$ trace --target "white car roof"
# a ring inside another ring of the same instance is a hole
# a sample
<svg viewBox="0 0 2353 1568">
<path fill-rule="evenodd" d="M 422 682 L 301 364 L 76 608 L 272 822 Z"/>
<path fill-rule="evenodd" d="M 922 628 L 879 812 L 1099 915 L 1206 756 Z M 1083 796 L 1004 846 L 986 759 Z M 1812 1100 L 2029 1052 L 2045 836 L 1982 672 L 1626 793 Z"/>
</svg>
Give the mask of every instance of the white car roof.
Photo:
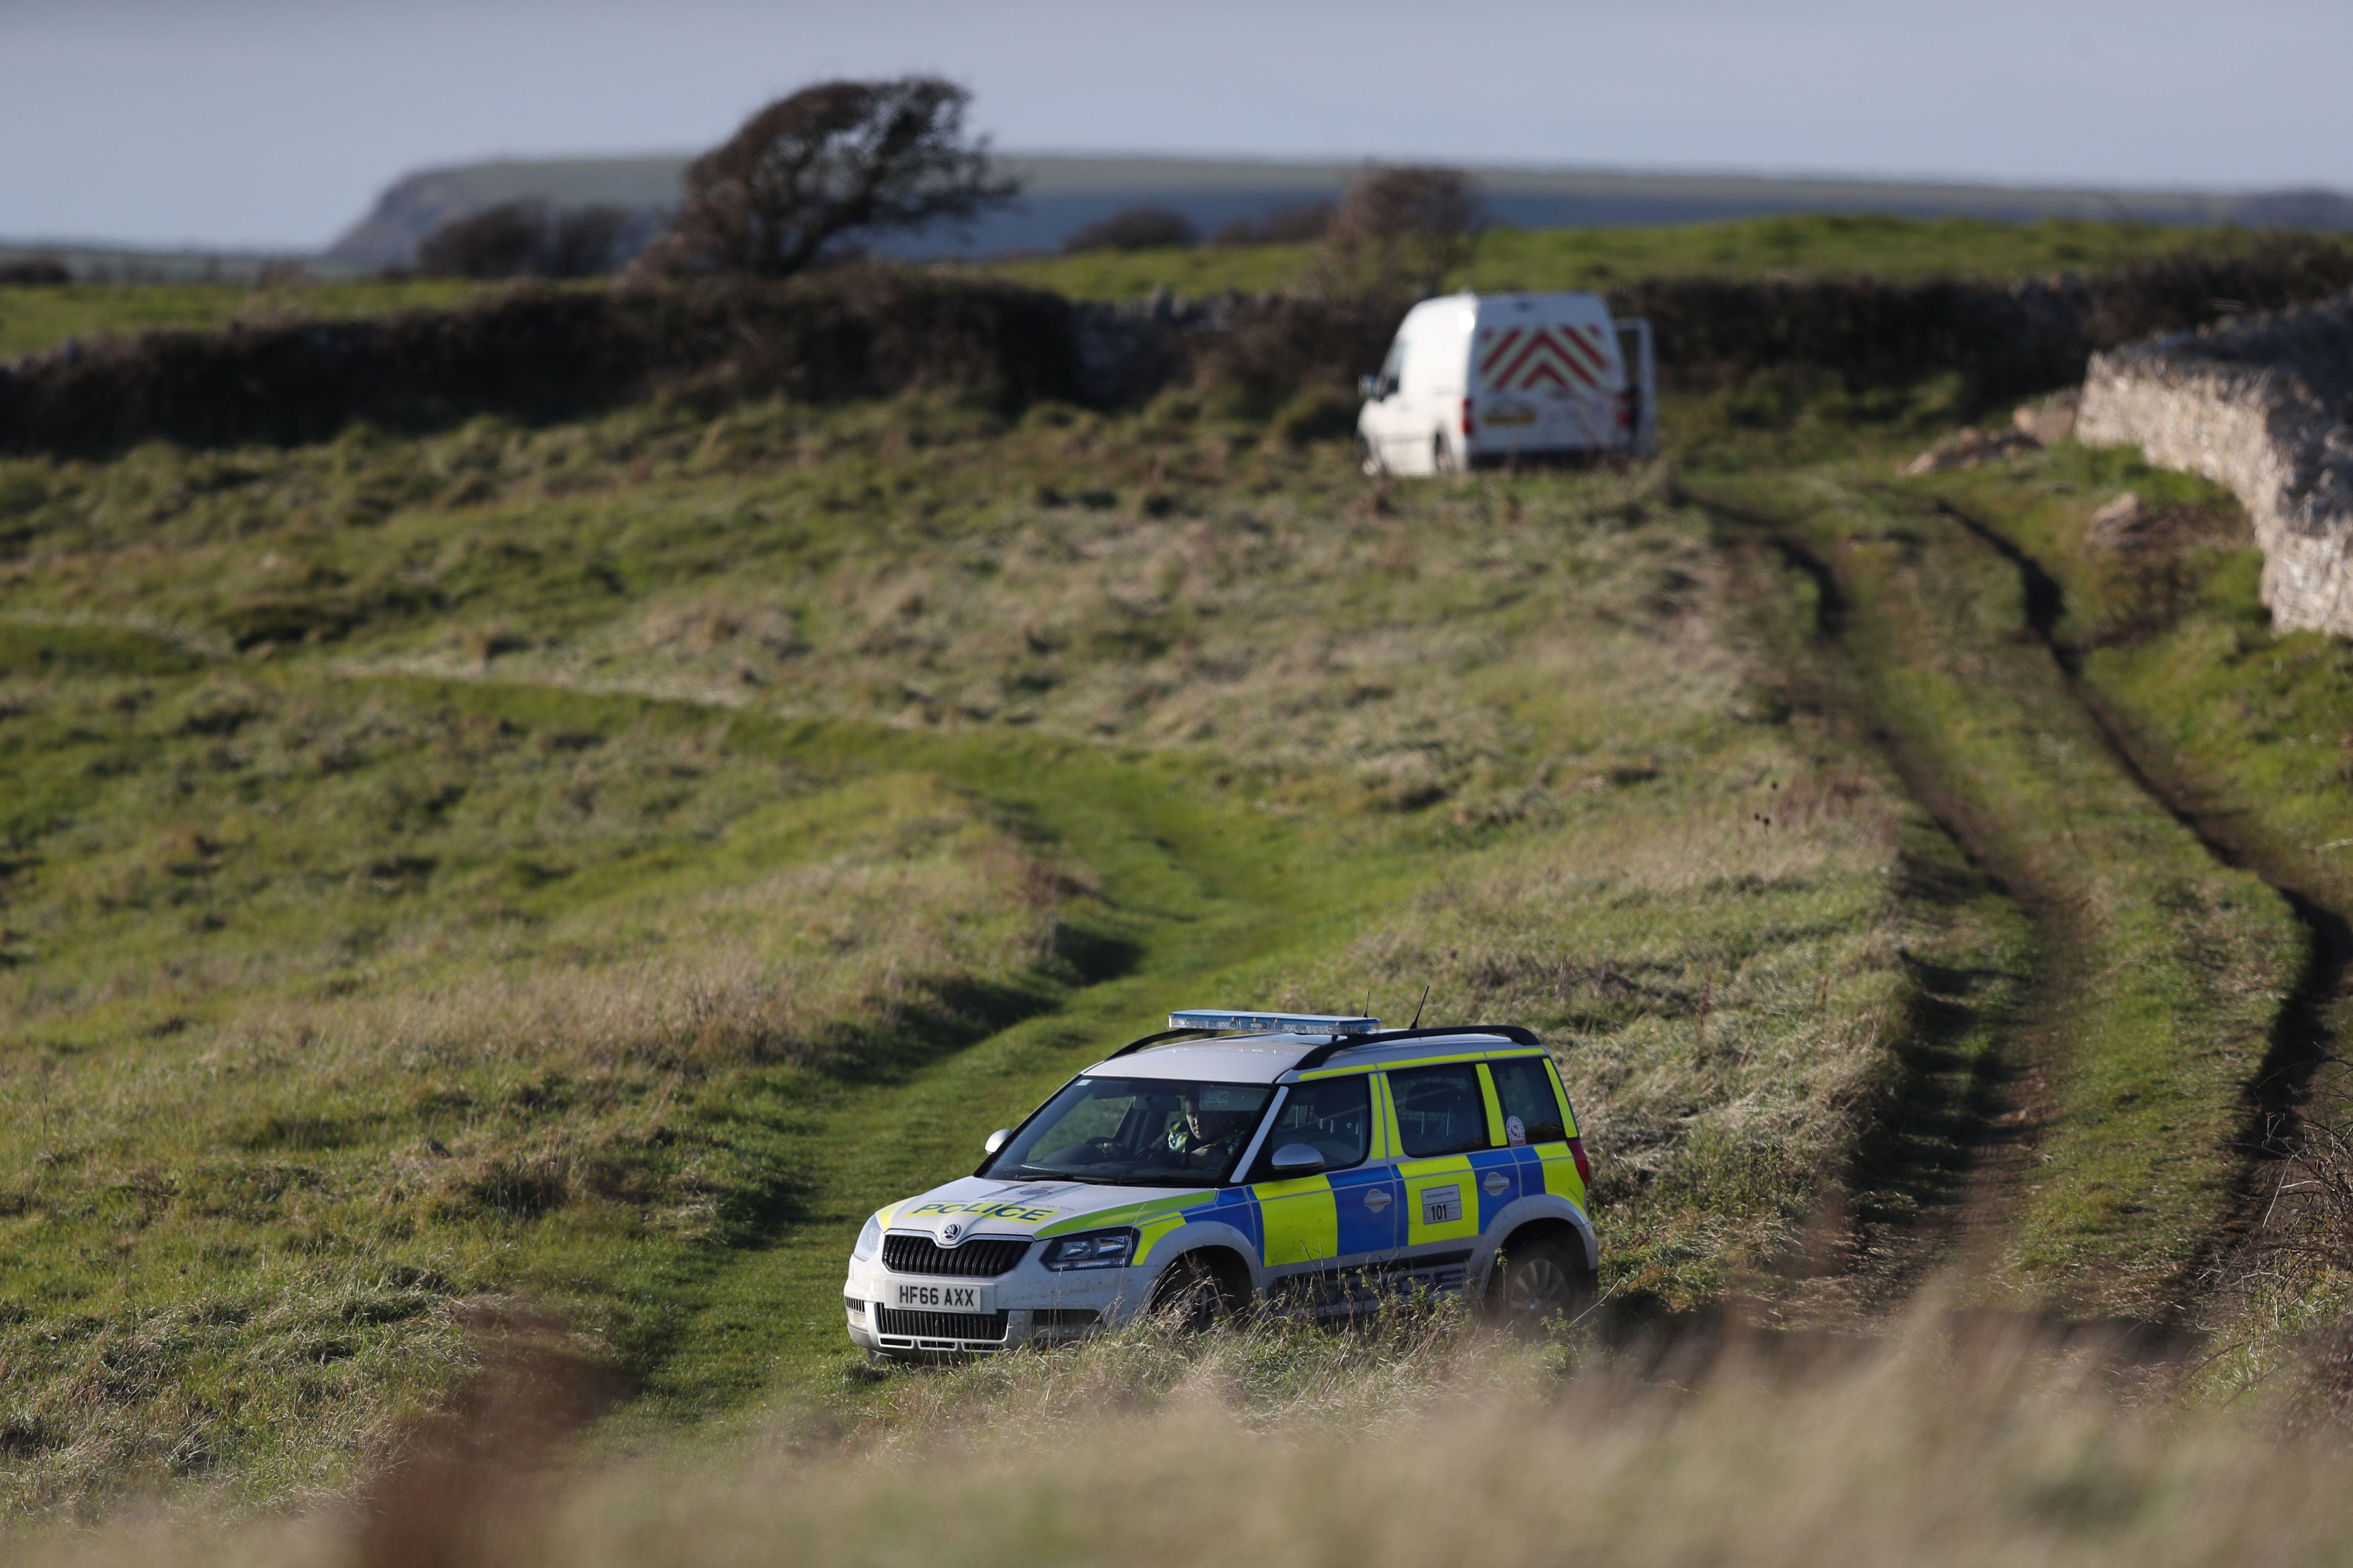
<svg viewBox="0 0 2353 1568">
<path fill-rule="evenodd" d="M 1084 1076 L 1247 1083 L 1281 1082 L 1310 1050 L 1327 1044 L 1331 1037 L 1271 1034 L 1176 1041 L 1095 1063 Z M 1322 1065 L 1328 1069 L 1368 1069 L 1452 1055 L 1527 1048 L 1503 1036 L 1472 1028 L 1461 1032 L 1346 1047 Z"/>
</svg>

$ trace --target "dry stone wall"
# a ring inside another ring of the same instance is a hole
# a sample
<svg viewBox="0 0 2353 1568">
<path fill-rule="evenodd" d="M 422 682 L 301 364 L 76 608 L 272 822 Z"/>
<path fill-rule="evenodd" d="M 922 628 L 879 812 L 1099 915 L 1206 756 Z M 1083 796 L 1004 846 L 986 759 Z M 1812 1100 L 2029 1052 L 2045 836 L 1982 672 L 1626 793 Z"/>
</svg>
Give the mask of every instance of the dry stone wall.
<svg viewBox="0 0 2353 1568">
<path fill-rule="evenodd" d="M 2139 447 L 2154 464 L 2195 470 L 2234 490 L 2245 506 L 2265 558 L 2261 592 L 2277 626 L 2353 636 L 2353 292 L 2312 306 L 2234 319 L 2192 331 L 2167 333 L 2091 357 L 2075 435 L 2087 445 Z"/>
</svg>

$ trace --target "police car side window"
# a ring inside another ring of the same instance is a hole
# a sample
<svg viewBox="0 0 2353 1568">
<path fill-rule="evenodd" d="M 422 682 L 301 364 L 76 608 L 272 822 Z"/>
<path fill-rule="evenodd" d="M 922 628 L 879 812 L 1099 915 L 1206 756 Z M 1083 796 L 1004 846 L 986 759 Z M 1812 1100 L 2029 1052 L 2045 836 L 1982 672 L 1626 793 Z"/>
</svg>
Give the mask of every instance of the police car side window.
<svg viewBox="0 0 2353 1568">
<path fill-rule="evenodd" d="M 1489 1062 L 1489 1068 L 1505 1121 L 1507 1142 L 1533 1144 L 1565 1141 L 1567 1136 L 1556 1097 L 1540 1058 L 1527 1058 Z M 1514 1119 L 1519 1122 L 1520 1137 L 1512 1137 Z"/>
<path fill-rule="evenodd" d="M 1490 1147 L 1484 1106 L 1475 1067 L 1467 1065 L 1427 1068 L 1389 1074 L 1403 1153 L 1409 1157 L 1424 1157 L 1468 1152 Z"/>
<path fill-rule="evenodd" d="M 1254 1179 L 1268 1179 L 1273 1152 L 1288 1144 L 1307 1142 L 1324 1155 L 1326 1170 L 1340 1170 L 1362 1163 L 1369 1150 L 1370 1118 L 1369 1080 L 1365 1074 L 1293 1085 L 1264 1143 Z"/>
</svg>

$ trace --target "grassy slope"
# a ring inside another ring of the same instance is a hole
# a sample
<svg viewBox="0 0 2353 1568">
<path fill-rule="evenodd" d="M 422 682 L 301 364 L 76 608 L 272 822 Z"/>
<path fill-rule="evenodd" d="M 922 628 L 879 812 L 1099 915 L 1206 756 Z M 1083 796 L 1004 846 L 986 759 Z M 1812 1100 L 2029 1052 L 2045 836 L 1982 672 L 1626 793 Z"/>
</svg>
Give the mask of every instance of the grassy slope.
<svg viewBox="0 0 2353 1568">
<path fill-rule="evenodd" d="M 1942 1105 L 1950 1086 L 1915 1047 L 1956 1040 L 1905 955 L 1990 967 L 2000 920 L 1915 893 L 1968 875 L 1849 733 L 1776 698 L 1775 653 L 1705 526 L 1639 480 L 1543 478 L 1369 495 L 1335 447 L 1291 448 L 1179 398 L 1119 422 L 1046 408 L 1013 429 L 946 402 L 830 412 L 749 407 L 708 424 L 654 409 L 531 433 L 488 422 L 417 442 L 358 433 L 318 448 L 0 464 L 12 557 L 0 570 L 8 833 L 5 1135 L 23 1177 L 8 1191 L 9 1488 L 19 1508 L 182 1474 L 263 1498 L 334 1487 L 467 1369 L 485 1325 L 550 1308 L 644 1393 L 625 1426 L 736 1405 L 773 1384 L 838 1389 L 839 1257 L 869 1206 L 966 1167 L 979 1139 L 1093 1053 L 1173 1005 L 1236 998 L 1402 1010 L 1427 980 L 1436 1018 L 1498 1009 L 1556 1037 L 1601 1159 L 1611 1282 L 1687 1304 L 1797 1237 L 1822 1185 L 1855 1174 L 1875 1215 L 1897 1216 L 1939 1181 L 1938 1154 L 1856 1142 L 1876 1107 Z"/>
<path fill-rule="evenodd" d="M 2119 763 L 2049 654 L 2029 635 L 2017 571 L 1926 501 L 1924 486 L 1895 482 L 1886 453 L 1790 477 L 1708 476 L 1704 489 L 1774 518 L 1833 570 L 1853 602 L 1847 639 L 1872 675 L 1873 703 L 1914 762 L 1910 776 L 2035 913 L 2044 940 L 2045 998 L 2059 1009 L 2036 1030 L 2049 1081 L 2021 1086 L 2045 1121 L 2003 1264 L 2011 1282 L 2032 1296 L 2077 1308 L 2148 1314 L 2174 1301 L 2230 1219 L 2239 1167 L 2230 1144 L 2246 1124 L 2244 1089 L 2263 1058 L 2276 1012 L 2304 961 L 2300 933 L 2283 902 L 2253 879 L 2220 866 Z"/>
<path fill-rule="evenodd" d="M 2183 248 L 2225 248 L 2248 242 L 2244 231 L 2054 219 L 2027 225 L 1973 219 L 1913 220 L 1873 215 L 1819 215 L 1656 227 L 1498 231 L 1483 239 L 1475 258 L 1451 284 L 1479 289 L 1604 289 L 1641 279 L 1697 275 L 1746 279 L 1786 275 L 1962 276 L 2005 279 L 2070 270 L 2092 271 Z M 1314 248 L 1299 245 L 1091 254 L 1004 263 L 995 269 L 1019 280 L 1084 298 L 1127 299 L 1163 286 L 1187 295 L 1234 289 L 1254 293 L 1295 283 Z"/>
</svg>

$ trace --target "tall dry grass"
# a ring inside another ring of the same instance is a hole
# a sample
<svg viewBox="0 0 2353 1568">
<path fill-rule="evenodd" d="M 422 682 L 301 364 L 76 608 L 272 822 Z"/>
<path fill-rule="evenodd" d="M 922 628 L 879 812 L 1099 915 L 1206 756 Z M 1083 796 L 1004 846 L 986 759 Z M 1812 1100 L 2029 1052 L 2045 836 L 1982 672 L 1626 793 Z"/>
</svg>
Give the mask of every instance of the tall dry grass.
<svg viewBox="0 0 2353 1568">
<path fill-rule="evenodd" d="M 1445 1317 L 1410 1317 L 1354 1335 L 1268 1326 L 1188 1342 L 1148 1328 L 1082 1350 L 905 1379 L 887 1427 L 786 1419 L 736 1449 L 584 1467 L 555 1460 L 538 1415 L 509 1412 L 518 1439 L 470 1468 L 413 1456 L 433 1487 L 380 1489 L 372 1506 L 286 1521 L 214 1527 L 182 1518 L 12 1542 L 19 1560 L 56 1564 L 245 1563 L 297 1565 L 797 1563 L 1003 1565 L 1610 1562 L 1631 1564 L 2168 1564 L 2346 1561 L 2353 1550 L 2353 1460 L 2337 1440 L 2286 1443 L 2256 1412 L 2187 1412 L 2162 1397 L 2174 1369 L 2137 1359 L 2126 1347 L 2018 1318 L 1957 1317 L 1930 1302 L 1882 1339 L 1782 1342 L 1733 1332 L 1629 1348 L 1514 1343 Z"/>
</svg>

